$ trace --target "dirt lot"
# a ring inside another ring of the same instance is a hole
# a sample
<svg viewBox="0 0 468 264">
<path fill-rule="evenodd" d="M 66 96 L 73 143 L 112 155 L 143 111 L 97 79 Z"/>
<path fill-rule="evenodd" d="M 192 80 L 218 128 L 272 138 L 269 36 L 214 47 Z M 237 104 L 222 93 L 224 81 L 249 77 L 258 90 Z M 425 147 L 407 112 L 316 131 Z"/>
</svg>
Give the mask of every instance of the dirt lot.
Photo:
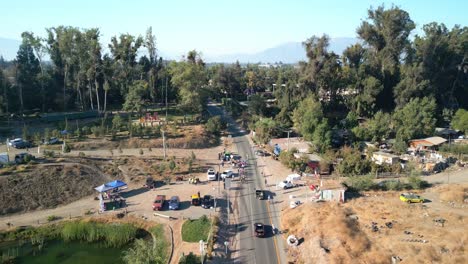
<svg viewBox="0 0 468 264">
<path fill-rule="evenodd" d="M 168 148 L 192 149 L 196 149 L 213 147 L 219 144 L 218 139 L 207 133 L 201 125 L 191 125 L 189 126 L 182 126 L 177 128 L 173 127 L 171 130 L 166 132 L 166 144 Z M 73 150 L 92 150 L 105 149 L 105 150 L 121 148 L 163 148 L 163 141 L 162 137 L 148 139 L 135 137 L 131 138 L 127 138 L 127 132 L 123 132 L 120 140 L 111 141 L 110 138 L 102 139 L 103 138 L 93 139 L 91 135 L 89 139 L 75 143 L 70 143 Z"/>
<path fill-rule="evenodd" d="M 408 204 L 401 202 L 398 198 L 399 193 L 388 192 L 371 194 L 367 197 L 361 197 L 344 204 L 322 203 L 308 203 L 293 209 L 286 209 L 283 215 L 282 224 L 287 234 L 294 234 L 305 241 L 296 248 L 291 248 L 289 252 L 292 260 L 298 263 L 343 263 L 390 263 L 392 256 L 400 258 L 402 263 L 467 263 L 468 259 L 466 253 L 468 249 L 468 227 L 467 223 L 468 211 L 460 205 L 459 209 L 448 205 L 441 206 L 437 203 L 435 207 L 431 203 L 421 204 Z M 435 221 L 436 219 L 445 219 L 444 228 Z"/>
<path fill-rule="evenodd" d="M 15 171 L 5 176 L 0 176 L 0 215 L 4 215 L 9 213 L 13 213 L 44 209 L 50 208 L 76 201 L 93 193 L 93 189 L 89 186 L 97 186 L 113 179 L 118 179 L 120 175 L 118 173 L 114 175 L 104 172 L 107 166 L 100 164 L 88 165 L 77 163 L 81 161 L 62 161 L 62 162 L 47 164 L 23 165 L 17 166 Z M 1 170 L 5 173 L 4 171 L 11 168 L 5 168 Z"/>
</svg>

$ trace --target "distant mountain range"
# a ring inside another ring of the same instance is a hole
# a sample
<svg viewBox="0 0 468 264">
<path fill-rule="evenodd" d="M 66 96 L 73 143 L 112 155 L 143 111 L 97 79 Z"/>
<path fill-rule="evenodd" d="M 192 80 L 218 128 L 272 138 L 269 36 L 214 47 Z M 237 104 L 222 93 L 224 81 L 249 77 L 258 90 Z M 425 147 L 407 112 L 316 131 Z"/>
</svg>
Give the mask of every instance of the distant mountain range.
<svg viewBox="0 0 468 264">
<path fill-rule="evenodd" d="M 296 63 L 299 61 L 306 59 L 305 49 L 300 42 L 290 42 L 276 46 L 257 53 L 248 54 L 246 53 L 233 54 L 214 56 L 206 56 L 206 61 L 211 62 L 220 62 L 231 63 L 237 61 L 237 60 L 242 63 L 273 63 L 277 62 L 290 63 Z M 358 38 L 331 38 L 330 43 L 329 50 L 341 55 L 344 50 L 349 46 L 359 42 Z"/>
<path fill-rule="evenodd" d="M 289 42 L 255 53 L 241 53 L 233 54 L 215 55 L 211 56 L 208 54 L 204 56 L 207 62 L 232 63 L 238 61 L 241 63 L 273 63 L 277 62 L 288 63 L 297 63 L 298 61 L 305 60 L 306 58 L 305 50 L 300 42 Z M 13 39 L 4 38 L 0 37 L 0 56 L 3 56 L 7 60 L 11 60 L 15 58 L 21 41 Z M 331 38 L 329 50 L 334 52 L 340 54 L 349 46 L 359 42 L 357 38 L 345 38 Z M 166 59 L 180 59 L 180 57 L 174 56 L 164 56 L 164 54 L 170 54 L 163 51 L 159 53 Z"/>
</svg>

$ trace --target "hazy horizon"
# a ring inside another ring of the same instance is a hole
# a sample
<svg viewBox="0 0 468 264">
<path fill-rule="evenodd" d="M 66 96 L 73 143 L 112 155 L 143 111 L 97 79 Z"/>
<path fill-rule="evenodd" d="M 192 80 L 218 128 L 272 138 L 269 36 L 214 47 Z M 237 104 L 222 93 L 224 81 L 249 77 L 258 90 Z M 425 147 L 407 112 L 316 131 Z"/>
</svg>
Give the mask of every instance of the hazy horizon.
<svg viewBox="0 0 468 264">
<path fill-rule="evenodd" d="M 3 18 L 10 26 L 0 28 L 0 37 L 19 41 L 22 32 L 30 31 L 39 36 L 45 36 L 45 28 L 62 25 L 83 28 L 98 27 L 101 33 L 101 42 L 105 47 L 112 37 L 121 33 L 129 33 L 133 35 L 144 35 L 147 28 L 151 26 L 156 37 L 158 50 L 171 57 L 177 57 L 193 49 L 200 51 L 206 58 L 232 54 L 252 54 L 290 42 L 301 42 L 314 35 L 326 34 L 333 38 L 356 38 L 356 29 L 362 21 L 366 19 L 368 9 L 383 4 L 388 7 L 395 5 L 408 12 L 417 26 L 411 35 L 420 34 L 422 26 L 433 21 L 446 24 L 451 29 L 455 24 L 466 25 L 468 19 L 463 10 L 468 10 L 468 3 L 456 1 L 385 1 L 377 2 L 370 0 L 354 2 L 330 1 L 292 1 L 285 6 L 282 1 L 269 1 L 263 0 L 251 2 L 246 0 L 230 1 L 144 1 L 123 2 L 107 1 L 56 1 L 50 0 L 38 1 L 26 0 L 21 2 L 7 1 L 2 8 L 6 11 Z M 0 53 L 5 47 L 0 46 Z"/>
</svg>

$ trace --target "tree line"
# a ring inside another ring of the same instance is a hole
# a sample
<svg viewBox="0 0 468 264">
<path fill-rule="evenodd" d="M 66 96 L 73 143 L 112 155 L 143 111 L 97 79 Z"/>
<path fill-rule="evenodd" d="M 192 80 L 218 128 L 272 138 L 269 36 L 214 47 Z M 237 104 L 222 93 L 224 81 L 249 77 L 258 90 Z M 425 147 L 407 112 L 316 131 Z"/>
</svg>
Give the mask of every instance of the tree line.
<svg viewBox="0 0 468 264">
<path fill-rule="evenodd" d="M 262 67 L 258 64 L 206 64 L 198 51 L 191 51 L 180 61 L 167 61 L 158 55 L 155 35 L 149 27 L 144 37 L 125 34 L 113 37 L 107 45 L 109 51 L 104 53 L 98 28 L 86 29 L 62 26 L 47 28 L 44 38 L 25 31 L 15 60 L 8 62 L 0 59 L 0 110 L 4 113 L 44 112 L 77 110 L 81 111 L 94 110 L 104 112 L 109 108 L 140 112 L 148 105 L 169 102 L 178 103 L 185 112 L 203 112 L 208 99 L 230 98 L 241 101 L 249 100 L 248 118 L 252 128 L 268 137 L 284 128 L 294 126 L 305 138 L 314 142 L 318 151 L 322 152 L 332 146 L 334 129 L 346 129 L 351 133 L 350 138 L 378 141 L 394 136 L 401 146 L 411 138 L 431 135 L 436 125 L 447 126 L 456 115 L 455 127 L 466 131 L 466 113 L 458 109 L 468 109 L 468 28 L 456 25 L 450 30 L 444 24 L 433 22 L 423 26 L 421 35 L 410 37 L 416 26 L 407 12 L 395 6 L 386 9 L 382 6 L 375 9 L 369 9 L 367 18 L 358 26 L 356 32 L 360 41 L 344 50 L 343 54 L 337 54 L 329 50 L 330 39 L 327 35 L 311 37 L 303 42 L 307 60 L 295 65 L 278 64 L 278 67 Z M 266 99 L 273 99 L 277 102 L 267 104 Z M 363 120 L 367 120 L 363 126 L 358 124 Z"/>
</svg>

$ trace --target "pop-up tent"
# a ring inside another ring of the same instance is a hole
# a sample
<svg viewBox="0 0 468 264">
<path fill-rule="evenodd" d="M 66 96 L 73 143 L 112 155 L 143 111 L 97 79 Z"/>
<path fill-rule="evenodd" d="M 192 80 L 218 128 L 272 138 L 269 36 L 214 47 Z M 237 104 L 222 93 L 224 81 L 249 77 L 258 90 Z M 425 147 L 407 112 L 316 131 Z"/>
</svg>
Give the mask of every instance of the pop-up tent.
<svg viewBox="0 0 468 264">
<path fill-rule="evenodd" d="M 114 189 L 113 187 L 106 186 L 106 184 L 102 184 L 104 185 L 101 185 L 95 188 L 95 190 L 101 193 L 104 192 Z"/>
<path fill-rule="evenodd" d="M 117 188 L 125 186 L 126 186 L 128 185 L 124 182 L 119 180 L 114 180 L 114 181 L 106 183 L 105 185 L 113 188 Z"/>
<path fill-rule="evenodd" d="M 101 193 L 104 192 L 118 188 L 123 187 L 128 185 L 126 183 L 119 180 L 115 180 L 111 182 L 109 182 L 107 183 L 102 185 L 95 188 L 95 190 Z"/>
</svg>

